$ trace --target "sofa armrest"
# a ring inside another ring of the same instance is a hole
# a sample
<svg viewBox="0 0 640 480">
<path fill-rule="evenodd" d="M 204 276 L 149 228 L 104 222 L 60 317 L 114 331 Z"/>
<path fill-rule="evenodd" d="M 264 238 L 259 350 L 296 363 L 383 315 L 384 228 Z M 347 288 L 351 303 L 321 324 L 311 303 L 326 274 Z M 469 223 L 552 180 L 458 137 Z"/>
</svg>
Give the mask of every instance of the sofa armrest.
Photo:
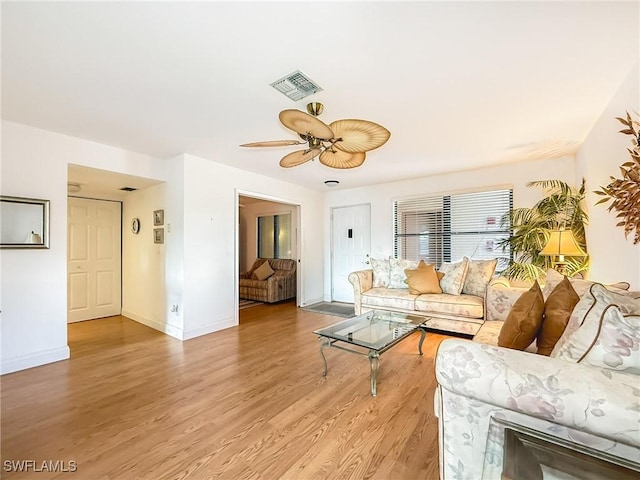
<svg viewBox="0 0 640 480">
<path fill-rule="evenodd" d="M 440 343 L 435 362 L 436 378 L 441 388 L 476 401 L 587 432 L 635 447 L 640 447 L 640 377 L 636 375 L 574 363 L 534 354 L 476 343 L 467 340 L 447 339 Z"/>
<path fill-rule="evenodd" d="M 366 291 L 372 289 L 373 279 L 373 270 L 371 269 L 351 272 L 348 277 L 349 282 L 353 285 L 354 293 L 354 311 L 356 315 L 361 315 L 361 303 L 362 301 L 361 294 Z"/>
<path fill-rule="evenodd" d="M 510 280 L 505 277 L 496 277 L 491 281 L 487 287 L 485 297 L 485 321 L 502 321 L 506 320 L 508 314 L 515 303 L 520 296 L 529 289 L 529 287 L 515 286 L 511 284 Z"/>
</svg>

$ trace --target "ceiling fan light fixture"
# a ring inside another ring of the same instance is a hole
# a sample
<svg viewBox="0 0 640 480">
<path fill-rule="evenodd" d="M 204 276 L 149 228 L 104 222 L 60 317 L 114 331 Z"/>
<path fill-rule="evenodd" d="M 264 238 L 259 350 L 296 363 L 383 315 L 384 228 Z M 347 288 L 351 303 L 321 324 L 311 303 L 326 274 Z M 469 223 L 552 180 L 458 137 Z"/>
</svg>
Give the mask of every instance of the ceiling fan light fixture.
<svg viewBox="0 0 640 480">
<path fill-rule="evenodd" d="M 327 125 L 316 116 L 323 111 L 323 105 L 319 102 L 312 102 L 306 105 L 308 113 L 295 109 L 287 109 L 279 112 L 279 119 L 282 124 L 297 134 L 304 142 L 279 140 L 247 143 L 240 146 L 244 147 L 267 146 L 285 146 L 291 144 L 298 144 L 307 143 L 309 148 L 290 153 L 281 159 L 280 166 L 286 168 L 294 167 L 307 162 L 319 156 L 320 163 L 331 168 L 342 169 L 351 169 L 361 166 L 364 162 L 368 151 L 378 148 L 387 142 L 390 136 L 390 132 L 380 125 L 366 120 L 352 119 L 339 120 Z"/>
<path fill-rule="evenodd" d="M 288 75 L 272 83 L 271 86 L 291 99 L 297 101 L 323 90 L 316 82 L 312 80 L 305 74 L 299 70 L 296 70 Z"/>
<path fill-rule="evenodd" d="M 311 102 L 307 104 L 306 108 L 308 113 L 314 116 L 319 116 L 323 111 L 324 107 L 322 103 L 318 102 Z"/>
<path fill-rule="evenodd" d="M 336 187 L 340 182 L 337 180 L 325 180 L 324 182 L 326 186 L 331 187 Z"/>
</svg>

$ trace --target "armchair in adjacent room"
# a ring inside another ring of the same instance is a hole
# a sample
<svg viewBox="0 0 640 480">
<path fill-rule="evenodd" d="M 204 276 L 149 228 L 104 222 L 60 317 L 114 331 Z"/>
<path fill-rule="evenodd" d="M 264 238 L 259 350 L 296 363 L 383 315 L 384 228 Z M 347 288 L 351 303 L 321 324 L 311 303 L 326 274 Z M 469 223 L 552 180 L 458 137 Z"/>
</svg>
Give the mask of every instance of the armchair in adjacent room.
<svg viewBox="0 0 640 480">
<path fill-rule="evenodd" d="M 271 303 L 289 299 L 295 297 L 297 288 L 296 279 L 296 261 L 292 259 L 274 259 L 258 258 L 254 263 L 249 271 L 240 274 L 239 283 L 239 295 L 241 299 L 246 299 Z"/>
</svg>

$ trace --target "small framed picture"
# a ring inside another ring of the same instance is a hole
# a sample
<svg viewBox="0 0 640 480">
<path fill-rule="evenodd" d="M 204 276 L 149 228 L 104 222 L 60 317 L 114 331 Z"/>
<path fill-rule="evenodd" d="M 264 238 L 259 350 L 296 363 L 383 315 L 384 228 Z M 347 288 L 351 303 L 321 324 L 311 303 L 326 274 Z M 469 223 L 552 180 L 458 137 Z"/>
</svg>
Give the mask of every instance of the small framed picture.
<svg viewBox="0 0 640 480">
<path fill-rule="evenodd" d="M 164 229 L 162 228 L 154 228 L 153 233 L 154 231 L 154 243 L 159 244 L 163 244 L 164 242 Z"/>
<path fill-rule="evenodd" d="M 153 212 L 154 220 L 154 226 L 164 225 L 164 210 L 160 209 L 162 210 L 157 210 Z"/>
</svg>

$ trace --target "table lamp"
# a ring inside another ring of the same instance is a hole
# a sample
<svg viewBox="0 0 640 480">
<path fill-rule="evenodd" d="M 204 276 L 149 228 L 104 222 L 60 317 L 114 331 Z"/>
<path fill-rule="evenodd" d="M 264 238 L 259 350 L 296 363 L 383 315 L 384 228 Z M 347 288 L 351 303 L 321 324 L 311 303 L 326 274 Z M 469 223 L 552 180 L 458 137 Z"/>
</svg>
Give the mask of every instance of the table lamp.
<svg viewBox="0 0 640 480">
<path fill-rule="evenodd" d="M 571 230 L 560 229 L 550 231 L 550 236 L 548 242 L 540 252 L 540 255 L 544 255 L 558 257 L 556 261 L 552 260 L 553 265 L 556 270 L 563 275 L 566 275 L 566 265 L 565 256 L 586 256 L 586 254 L 577 242 Z"/>
</svg>

